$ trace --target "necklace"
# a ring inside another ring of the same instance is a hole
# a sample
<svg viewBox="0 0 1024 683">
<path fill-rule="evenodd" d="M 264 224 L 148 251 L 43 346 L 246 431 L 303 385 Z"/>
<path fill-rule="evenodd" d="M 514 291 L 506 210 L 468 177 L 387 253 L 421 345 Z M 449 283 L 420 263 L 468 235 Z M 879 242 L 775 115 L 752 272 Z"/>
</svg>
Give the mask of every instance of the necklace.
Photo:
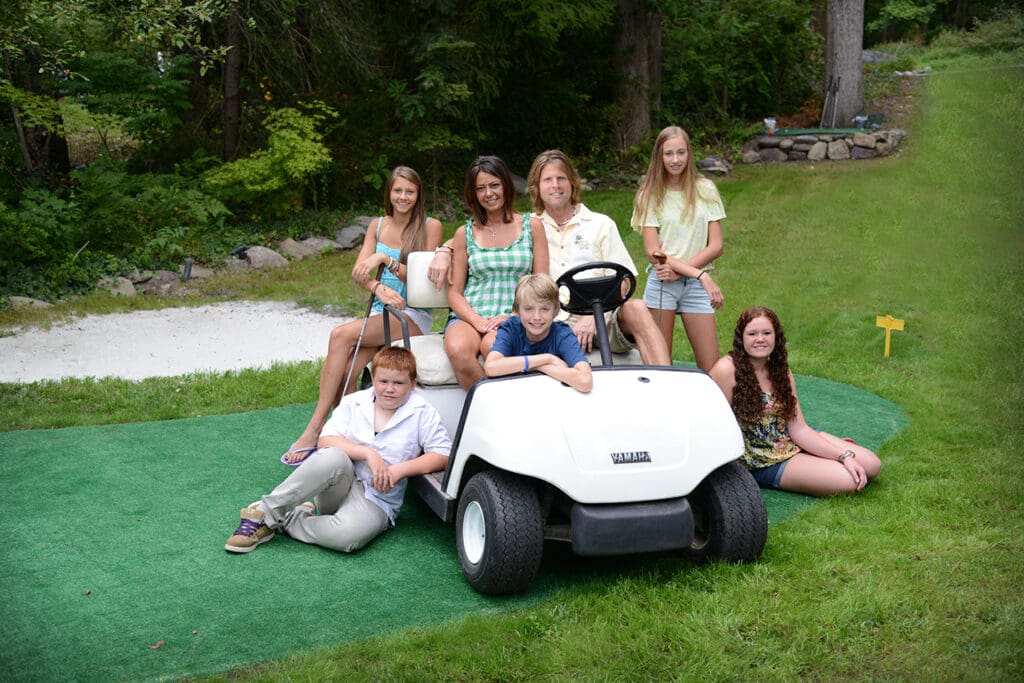
<svg viewBox="0 0 1024 683">
<path fill-rule="evenodd" d="M 556 221 L 556 225 L 560 228 L 563 227 L 577 215 L 578 209 L 578 204 L 573 210 L 569 217 L 564 220 L 560 222 Z"/>
</svg>

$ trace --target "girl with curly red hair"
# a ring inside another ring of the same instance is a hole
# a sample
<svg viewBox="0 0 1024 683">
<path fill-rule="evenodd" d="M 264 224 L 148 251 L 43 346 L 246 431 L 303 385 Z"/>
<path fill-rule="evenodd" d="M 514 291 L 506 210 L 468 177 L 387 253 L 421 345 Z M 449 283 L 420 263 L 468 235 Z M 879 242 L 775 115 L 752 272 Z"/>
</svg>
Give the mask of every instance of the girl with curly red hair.
<svg viewBox="0 0 1024 683">
<path fill-rule="evenodd" d="M 731 404 L 743 434 L 745 448 L 741 460 L 761 486 L 819 496 L 826 496 L 859 491 L 880 472 L 881 462 L 875 453 L 855 443 L 809 427 L 804 419 L 797 396 L 793 375 L 789 368 L 784 333 L 776 313 L 765 307 L 751 307 L 741 314 L 734 331 L 733 350 L 716 363 L 710 373 Z"/>
</svg>

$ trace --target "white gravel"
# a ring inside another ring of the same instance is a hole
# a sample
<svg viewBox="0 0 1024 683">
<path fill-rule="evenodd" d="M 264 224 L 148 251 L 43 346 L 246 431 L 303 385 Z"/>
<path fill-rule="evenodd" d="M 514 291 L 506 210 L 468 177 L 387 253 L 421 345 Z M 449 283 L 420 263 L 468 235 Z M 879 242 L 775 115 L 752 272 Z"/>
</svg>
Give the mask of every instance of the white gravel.
<svg viewBox="0 0 1024 683">
<path fill-rule="evenodd" d="M 133 380 L 156 376 L 174 376 L 203 371 L 221 371 L 269 367 L 274 361 L 287 362 L 314 360 L 325 355 L 330 329 L 351 319 L 324 315 L 281 302 L 227 302 L 197 307 L 169 308 L 120 314 L 91 315 L 53 326 L 48 330 L 34 328 L 22 329 L 12 336 L 0 336 L 0 382 L 25 383 L 69 377 L 119 377 Z"/>
</svg>

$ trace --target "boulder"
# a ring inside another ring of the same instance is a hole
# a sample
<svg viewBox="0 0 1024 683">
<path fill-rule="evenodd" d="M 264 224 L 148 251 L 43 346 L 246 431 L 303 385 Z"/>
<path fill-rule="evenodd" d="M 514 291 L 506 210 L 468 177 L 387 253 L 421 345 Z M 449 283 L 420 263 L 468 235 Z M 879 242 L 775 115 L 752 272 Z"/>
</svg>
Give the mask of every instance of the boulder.
<svg viewBox="0 0 1024 683">
<path fill-rule="evenodd" d="M 341 248 L 337 242 L 328 238 L 322 237 L 310 237 L 301 241 L 302 244 L 311 249 L 316 253 L 319 254 L 325 251 L 333 251 Z"/>
<path fill-rule="evenodd" d="M 727 175 L 733 168 L 731 163 L 727 160 L 721 157 L 715 156 L 709 156 L 700 160 L 697 165 L 699 170 L 717 175 Z"/>
<path fill-rule="evenodd" d="M 748 150 L 743 153 L 741 159 L 743 163 L 748 164 L 757 163 L 761 160 L 759 151 L 754 150 Z"/>
<path fill-rule="evenodd" d="M 788 161 L 798 161 L 807 160 L 808 156 L 807 152 L 801 151 L 790 151 L 788 154 Z"/>
<path fill-rule="evenodd" d="M 11 306 L 16 309 L 31 308 L 48 308 L 53 306 L 53 304 L 40 300 L 28 297 L 18 296 L 10 296 L 9 299 Z"/>
<path fill-rule="evenodd" d="M 780 141 L 778 146 L 780 150 L 784 151 L 788 151 L 793 148 L 795 143 L 792 138 L 782 138 Z"/>
<path fill-rule="evenodd" d="M 276 267 L 288 265 L 288 260 L 280 254 L 268 248 L 260 246 L 252 246 L 247 249 L 245 259 L 253 269 L 258 269 Z"/>
<path fill-rule="evenodd" d="M 877 142 L 874 150 L 877 156 L 886 156 L 890 153 L 891 149 L 890 144 L 883 142 Z"/>
<path fill-rule="evenodd" d="M 860 159 L 872 158 L 877 155 L 875 149 L 868 149 L 861 147 L 854 147 L 850 152 L 850 158 L 855 160 Z"/>
<path fill-rule="evenodd" d="M 776 148 L 765 148 L 760 153 L 760 157 L 763 162 L 781 162 L 786 161 L 788 157 L 786 153 Z"/>
<path fill-rule="evenodd" d="M 828 159 L 833 160 L 845 160 L 850 158 L 850 149 L 844 140 L 840 139 L 828 143 L 827 154 Z"/>
<path fill-rule="evenodd" d="M 804 143 L 794 143 L 791 150 L 803 152 L 808 152 L 818 142 L 812 144 Z"/>
<path fill-rule="evenodd" d="M 782 138 L 771 136 L 760 136 L 757 140 L 758 145 L 761 149 L 770 148 L 777 148 L 779 145 Z"/>
<path fill-rule="evenodd" d="M 352 225 L 338 231 L 334 239 L 341 249 L 351 249 L 361 244 L 365 236 L 368 226 Z"/>
<path fill-rule="evenodd" d="M 115 295 L 122 296 L 135 296 L 137 292 L 132 280 L 126 277 L 103 277 L 95 285 L 95 289 L 105 290 Z"/>
<path fill-rule="evenodd" d="M 288 238 L 278 243 L 278 248 L 283 255 L 289 256 L 296 260 L 300 260 L 312 257 L 316 255 L 317 251 L 302 243 L 290 238 Z"/>
<path fill-rule="evenodd" d="M 803 144 L 812 146 L 819 141 L 817 136 L 813 135 L 800 135 L 795 138 L 795 142 L 799 144 Z"/>
<path fill-rule="evenodd" d="M 855 133 L 852 139 L 854 147 L 858 147 L 872 149 L 876 146 L 876 141 L 874 135 L 865 133 Z"/>
<path fill-rule="evenodd" d="M 179 282 L 179 276 L 176 272 L 164 270 L 153 271 L 153 276 L 143 283 L 137 286 L 138 290 L 147 295 L 155 295 L 160 296 L 170 294 L 174 291 Z"/>
<path fill-rule="evenodd" d="M 820 140 L 819 142 L 815 143 L 807 153 L 807 158 L 812 161 L 821 161 L 827 158 L 828 144 Z"/>
<path fill-rule="evenodd" d="M 252 267 L 246 260 L 238 259 L 234 257 L 228 257 L 224 259 L 225 270 L 230 273 L 239 272 L 246 272 L 253 269 Z"/>
</svg>

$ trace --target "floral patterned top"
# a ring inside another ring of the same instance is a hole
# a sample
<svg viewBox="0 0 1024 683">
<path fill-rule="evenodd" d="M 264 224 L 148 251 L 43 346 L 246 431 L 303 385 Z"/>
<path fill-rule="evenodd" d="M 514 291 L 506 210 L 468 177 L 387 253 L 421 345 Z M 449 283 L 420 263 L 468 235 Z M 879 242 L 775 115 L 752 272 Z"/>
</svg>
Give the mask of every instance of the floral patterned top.
<svg viewBox="0 0 1024 683">
<path fill-rule="evenodd" d="M 780 406 L 776 403 L 773 394 L 762 392 L 763 411 L 759 420 L 751 425 L 741 425 L 745 449 L 740 461 L 749 469 L 757 469 L 771 466 L 786 461 L 801 450 L 793 441 L 789 434 L 785 419 L 780 415 Z"/>
</svg>

